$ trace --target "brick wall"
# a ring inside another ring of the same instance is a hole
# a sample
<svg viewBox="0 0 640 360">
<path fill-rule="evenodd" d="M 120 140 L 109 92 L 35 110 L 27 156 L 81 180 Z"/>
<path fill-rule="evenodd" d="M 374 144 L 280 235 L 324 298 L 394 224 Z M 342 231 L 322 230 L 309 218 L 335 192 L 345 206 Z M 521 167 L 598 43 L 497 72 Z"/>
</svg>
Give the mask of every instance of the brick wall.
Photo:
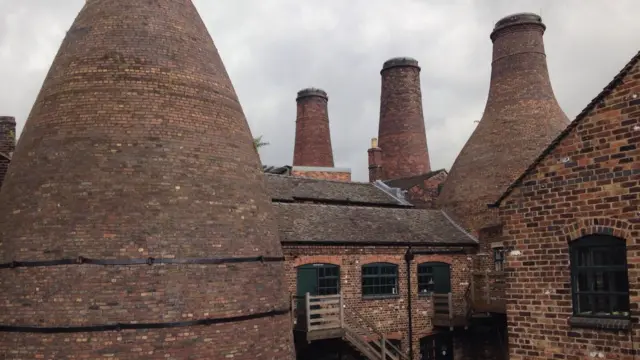
<svg viewBox="0 0 640 360">
<path fill-rule="evenodd" d="M 538 164 L 523 180 L 521 184 L 501 204 L 500 215 L 505 224 L 504 232 L 506 245 L 514 250 L 507 258 L 507 289 L 510 360 L 563 359 L 584 359 L 602 356 L 608 359 L 633 360 L 632 349 L 640 344 L 640 332 L 634 323 L 632 331 L 601 330 L 578 327 L 568 322 L 573 314 L 568 246 L 571 241 L 589 233 L 605 233 L 625 238 L 627 245 L 628 276 L 630 284 L 631 317 L 634 322 L 640 317 L 638 305 L 640 301 L 640 215 L 638 211 L 640 202 L 640 65 L 635 64 L 617 86 L 591 109 L 587 108 L 584 118 Z"/>
<path fill-rule="evenodd" d="M 350 182 L 351 180 L 351 171 L 334 171 L 312 170 L 297 170 L 294 168 L 291 173 L 292 176 L 312 178 L 316 179 L 341 181 Z"/>
<path fill-rule="evenodd" d="M 402 350 L 408 352 L 408 312 L 407 269 L 404 257 L 407 247 L 385 247 L 303 246 L 282 245 L 286 260 L 286 277 L 290 293 L 296 294 L 296 267 L 306 264 L 321 263 L 339 265 L 341 289 L 347 309 L 353 309 L 376 325 L 377 329 L 385 334 L 390 339 L 398 339 L 402 341 Z M 430 316 L 432 303 L 429 297 L 418 296 L 417 279 L 417 264 L 425 262 L 442 262 L 451 264 L 451 284 L 457 313 L 463 313 L 463 295 L 468 283 L 472 256 L 467 254 L 433 254 L 429 255 L 416 255 L 411 264 L 411 294 L 412 302 L 413 342 L 415 358 L 418 359 L 420 338 L 433 333 Z M 361 293 L 361 265 L 375 262 L 386 262 L 398 265 L 399 275 L 399 293 L 397 297 L 382 299 L 363 299 Z"/>
<path fill-rule="evenodd" d="M 408 189 L 405 198 L 418 208 L 436 209 L 436 202 L 441 184 L 443 184 L 447 177 L 447 173 L 443 171 L 436 175 L 426 180 L 421 184 L 416 185 Z"/>
<path fill-rule="evenodd" d="M 12 117 L 0 116 L 0 154 L 0 178 L 0 187 L 1 187 L 10 163 L 10 157 L 15 149 L 16 139 L 16 126 L 15 119 Z"/>
</svg>

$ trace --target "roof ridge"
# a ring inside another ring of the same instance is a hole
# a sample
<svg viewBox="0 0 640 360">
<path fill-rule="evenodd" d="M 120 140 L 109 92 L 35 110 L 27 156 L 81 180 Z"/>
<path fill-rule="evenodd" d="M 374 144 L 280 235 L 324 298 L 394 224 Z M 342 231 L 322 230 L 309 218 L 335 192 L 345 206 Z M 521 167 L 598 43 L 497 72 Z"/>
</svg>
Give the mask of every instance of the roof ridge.
<svg viewBox="0 0 640 360">
<path fill-rule="evenodd" d="M 640 60 L 640 51 L 638 51 L 602 90 L 597 96 L 593 98 L 581 112 L 567 126 L 536 158 L 521 174 L 520 176 L 509 185 L 498 199 L 493 204 L 486 204 L 490 207 L 499 207 L 500 204 L 524 179 L 554 148 L 575 128 L 583 121 L 596 106 L 618 86 L 620 82 Z"/>
</svg>

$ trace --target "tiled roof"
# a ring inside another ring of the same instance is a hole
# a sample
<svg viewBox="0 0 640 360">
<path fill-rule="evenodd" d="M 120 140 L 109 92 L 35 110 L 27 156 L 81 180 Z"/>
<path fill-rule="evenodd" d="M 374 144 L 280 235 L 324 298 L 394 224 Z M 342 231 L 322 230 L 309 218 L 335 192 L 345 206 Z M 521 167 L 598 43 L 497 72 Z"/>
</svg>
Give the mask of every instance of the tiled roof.
<svg viewBox="0 0 640 360">
<path fill-rule="evenodd" d="M 492 207 L 497 207 L 515 188 L 519 186 L 526 176 L 530 173 L 543 161 L 546 156 L 552 152 L 559 143 L 571 133 L 573 129 L 577 127 L 582 121 L 588 117 L 592 110 L 620 84 L 625 76 L 632 70 L 634 66 L 640 62 L 640 50 L 622 69 L 613 79 L 577 116 L 547 147 L 529 166 L 502 194 L 494 204 L 487 204 Z"/>
<path fill-rule="evenodd" d="M 425 181 L 441 173 L 447 171 L 444 169 L 432 171 L 418 175 L 413 176 L 394 179 L 384 181 L 388 186 L 400 188 L 404 190 L 409 189 L 419 184 L 421 184 Z"/>
<path fill-rule="evenodd" d="M 394 198 L 375 186 L 371 183 L 365 183 L 324 180 L 308 178 L 265 174 L 268 188 L 272 198 L 275 202 L 311 201 L 323 203 L 347 203 L 363 205 L 394 206 L 407 206 Z"/>
<path fill-rule="evenodd" d="M 458 226 L 443 212 L 439 210 L 413 209 L 355 206 L 347 206 L 316 204 L 292 203 L 274 203 L 278 217 L 280 236 L 282 242 L 341 243 L 383 243 L 388 244 L 455 245 L 460 246 L 477 244 L 477 240 Z"/>
</svg>

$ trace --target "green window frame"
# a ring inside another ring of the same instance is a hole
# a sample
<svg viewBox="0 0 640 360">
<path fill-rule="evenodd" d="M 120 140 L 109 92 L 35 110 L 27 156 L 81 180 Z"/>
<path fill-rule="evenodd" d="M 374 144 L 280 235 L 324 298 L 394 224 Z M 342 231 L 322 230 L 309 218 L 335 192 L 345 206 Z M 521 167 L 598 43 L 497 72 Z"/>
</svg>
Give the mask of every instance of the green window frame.
<svg viewBox="0 0 640 360">
<path fill-rule="evenodd" d="M 436 293 L 447 293 L 451 291 L 451 273 L 450 264 L 439 262 L 427 262 L 418 264 L 417 268 L 418 286 L 418 295 L 427 296 Z"/>
<path fill-rule="evenodd" d="M 627 252 L 625 240 L 614 236 L 594 234 L 581 237 L 571 242 L 569 246 L 571 265 L 571 278 L 573 309 L 574 316 L 583 317 L 628 318 L 630 313 L 629 284 L 627 266 Z"/>
<path fill-rule="evenodd" d="M 340 288 L 340 267 L 336 265 L 330 265 L 326 264 L 318 268 L 318 295 L 335 295 L 339 294 Z"/>
<path fill-rule="evenodd" d="M 362 296 L 365 297 L 390 296 L 395 296 L 399 295 L 398 282 L 398 265 L 390 263 L 370 263 L 362 266 Z"/>
</svg>

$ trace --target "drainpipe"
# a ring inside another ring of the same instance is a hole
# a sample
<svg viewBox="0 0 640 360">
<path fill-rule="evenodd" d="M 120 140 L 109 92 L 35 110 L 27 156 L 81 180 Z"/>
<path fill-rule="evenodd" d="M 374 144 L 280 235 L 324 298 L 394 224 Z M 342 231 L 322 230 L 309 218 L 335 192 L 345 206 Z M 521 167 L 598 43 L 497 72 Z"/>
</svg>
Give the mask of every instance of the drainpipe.
<svg viewBox="0 0 640 360">
<path fill-rule="evenodd" d="M 411 275 L 411 261 L 414 259 L 414 255 L 410 246 L 405 253 L 405 257 L 407 273 L 407 283 L 408 299 L 407 303 L 408 315 L 408 327 L 409 349 L 409 359 L 413 360 L 413 342 L 412 337 L 413 333 L 412 324 L 412 298 Z"/>
</svg>

